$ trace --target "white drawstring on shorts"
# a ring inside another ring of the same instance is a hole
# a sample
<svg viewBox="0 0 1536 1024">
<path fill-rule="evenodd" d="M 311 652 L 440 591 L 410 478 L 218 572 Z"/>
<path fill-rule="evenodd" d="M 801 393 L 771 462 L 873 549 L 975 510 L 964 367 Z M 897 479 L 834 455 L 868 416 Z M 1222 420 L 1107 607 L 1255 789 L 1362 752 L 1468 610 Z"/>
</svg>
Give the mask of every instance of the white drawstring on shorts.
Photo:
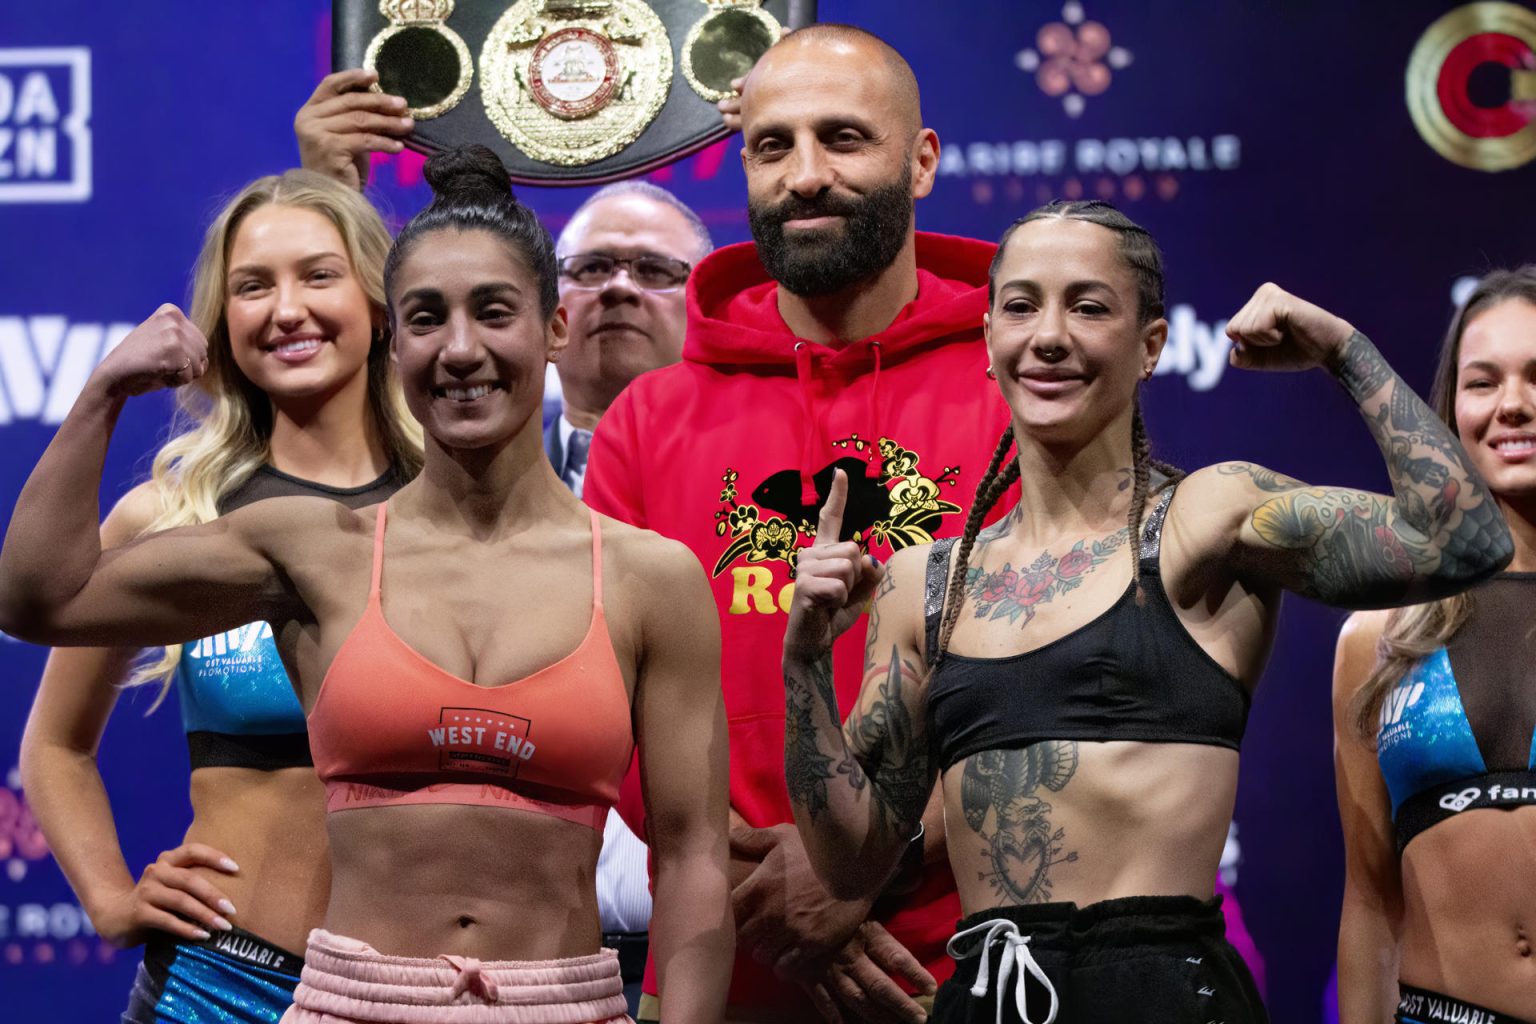
<svg viewBox="0 0 1536 1024">
<path fill-rule="evenodd" d="M 997 1023 L 1001 1024 L 1007 985 L 1016 965 L 1020 967 L 1014 985 L 1014 999 L 1019 1017 L 1026 1024 L 1036 1024 L 1029 1016 L 1026 1003 L 1027 978 L 1032 974 L 1050 995 L 1050 1009 L 1045 1019 L 1037 1024 L 1054 1024 L 1060 1003 L 1056 991 L 1029 949 L 1030 937 L 1021 934 L 1013 920 L 995 919 L 981 923 L 954 935 L 947 944 L 946 952 L 957 961 L 979 954 L 980 964 L 976 982 L 970 990 L 972 996 L 980 998 L 988 994 L 990 975 L 989 953 L 992 946 L 999 942 L 1004 943 L 998 972 L 996 993 Z M 956 951 L 957 944 L 965 937 L 985 932 L 978 949 L 962 955 Z"/>
</svg>

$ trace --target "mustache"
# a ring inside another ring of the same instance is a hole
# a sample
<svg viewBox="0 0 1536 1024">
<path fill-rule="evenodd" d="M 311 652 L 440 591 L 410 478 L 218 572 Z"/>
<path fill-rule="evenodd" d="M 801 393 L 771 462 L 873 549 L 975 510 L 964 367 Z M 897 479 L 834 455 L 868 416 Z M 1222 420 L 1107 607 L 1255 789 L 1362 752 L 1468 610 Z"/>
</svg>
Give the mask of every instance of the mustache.
<svg viewBox="0 0 1536 1024">
<path fill-rule="evenodd" d="M 795 195 L 776 204 L 760 206 L 760 215 L 764 220 L 781 225 L 791 220 L 830 216 L 853 217 L 860 212 L 860 204 L 856 200 L 834 196 L 829 193 L 809 199 Z"/>
</svg>

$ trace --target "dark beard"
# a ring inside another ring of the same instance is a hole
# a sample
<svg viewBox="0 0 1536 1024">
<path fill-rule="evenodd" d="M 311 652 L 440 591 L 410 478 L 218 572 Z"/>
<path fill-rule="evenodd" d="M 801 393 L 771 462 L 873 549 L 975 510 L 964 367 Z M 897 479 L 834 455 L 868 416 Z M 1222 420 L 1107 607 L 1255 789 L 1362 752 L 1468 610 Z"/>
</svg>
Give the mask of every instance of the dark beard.
<svg viewBox="0 0 1536 1024">
<path fill-rule="evenodd" d="M 761 262 L 771 277 L 792 294 L 810 299 L 834 294 L 877 275 L 892 264 L 903 247 L 912 222 L 913 206 L 910 189 L 910 170 L 906 168 L 898 181 L 876 187 L 860 198 L 839 197 L 827 192 L 813 199 L 794 197 L 775 205 L 749 204 L 749 222 Z M 790 220 L 821 216 L 843 216 L 842 227 L 800 233 L 786 238 L 784 223 Z"/>
</svg>

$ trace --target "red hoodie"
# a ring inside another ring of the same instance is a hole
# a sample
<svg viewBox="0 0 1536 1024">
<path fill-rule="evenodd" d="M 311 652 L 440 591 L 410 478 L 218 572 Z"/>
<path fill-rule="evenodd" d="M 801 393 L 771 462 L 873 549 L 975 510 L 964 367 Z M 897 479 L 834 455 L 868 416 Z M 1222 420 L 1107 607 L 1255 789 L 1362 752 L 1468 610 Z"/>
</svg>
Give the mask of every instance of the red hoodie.
<svg viewBox="0 0 1536 1024">
<path fill-rule="evenodd" d="M 793 821 L 783 776 L 784 694 L 780 665 L 794 551 L 807 544 L 836 465 L 848 470 L 850 486 L 844 523 L 882 561 L 897 549 L 960 533 L 978 482 L 1007 422 L 1007 407 L 985 373 L 988 363 L 981 331 L 988 267 L 995 245 L 920 232 L 916 239 L 919 292 L 883 333 L 857 342 L 822 345 L 799 340 L 776 309 L 777 285 L 765 273 L 751 243 L 724 247 L 699 264 L 688 285 L 687 332 L 682 363 L 645 374 L 629 385 L 604 415 L 592 442 L 583 496 L 595 510 L 688 544 L 710 576 L 722 623 L 722 675 L 729 726 L 731 804 L 750 826 L 765 827 Z M 949 869 L 939 866 L 884 924 L 941 982 L 954 968 L 944 949 L 960 910 Z M 739 951 L 729 1001 L 732 1006 L 785 1010 L 784 1019 L 816 1019 L 800 992 Z M 840 708 L 852 708 L 863 672 L 864 621 L 839 639 L 833 657 Z"/>
</svg>

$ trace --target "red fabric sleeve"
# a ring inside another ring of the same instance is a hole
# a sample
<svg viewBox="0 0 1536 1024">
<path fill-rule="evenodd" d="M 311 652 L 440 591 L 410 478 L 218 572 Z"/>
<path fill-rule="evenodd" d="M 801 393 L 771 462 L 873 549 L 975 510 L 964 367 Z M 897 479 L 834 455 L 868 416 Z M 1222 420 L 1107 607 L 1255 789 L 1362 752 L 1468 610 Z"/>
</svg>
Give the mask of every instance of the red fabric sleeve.
<svg viewBox="0 0 1536 1024">
<path fill-rule="evenodd" d="M 632 383 L 616 400 L 599 421 L 591 443 L 584 482 L 583 499 L 593 510 L 634 526 L 648 528 L 639 479 L 633 394 L 637 385 Z"/>
</svg>

